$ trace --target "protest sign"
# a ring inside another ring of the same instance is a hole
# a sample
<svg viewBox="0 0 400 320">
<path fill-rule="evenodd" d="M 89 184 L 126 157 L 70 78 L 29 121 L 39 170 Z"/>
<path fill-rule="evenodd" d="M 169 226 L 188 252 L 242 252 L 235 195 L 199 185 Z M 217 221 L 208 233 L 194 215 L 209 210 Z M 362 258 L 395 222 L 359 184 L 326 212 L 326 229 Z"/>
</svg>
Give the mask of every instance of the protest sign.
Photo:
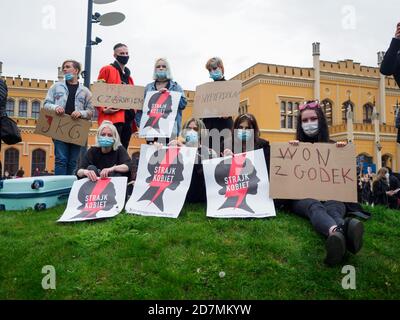
<svg viewBox="0 0 400 320">
<path fill-rule="evenodd" d="M 201 118 L 224 117 L 237 115 L 240 103 L 240 94 L 242 87 L 242 82 L 239 80 L 231 80 L 229 81 L 218 81 L 204 84 L 196 87 L 193 109 L 193 117 L 197 118 Z"/>
<path fill-rule="evenodd" d="M 70 115 L 65 114 L 61 115 L 57 115 L 55 111 L 42 108 L 40 111 L 40 114 L 35 131 L 34 133 L 44 135 L 64 142 L 78 145 L 85 146 L 88 136 L 91 125 L 90 121 L 83 119 L 72 119 Z"/>
<path fill-rule="evenodd" d="M 194 163 L 197 149 L 186 147 L 171 147 L 158 149 L 154 146 L 150 145 L 142 145 L 140 155 L 139 166 L 133 192 L 126 205 L 126 212 L 146 216 L 152 216 L 173 218 L 177 218 L 184 204 L 185 200 L 191 181 Z"/>
<path fill-rule="evenodd" d="M 302 199 L 309 198 L 316 199 L 321 201 L 332 200 L 347 202 L 357 202 L 357 197 L 356 158 L 354 145 L 350 144 L 342 148 L 338 148 L 335 144 L 323 143 L 301 143 L 297 146 L 293 146 L 288 143 L 272 143 L 271 148 L 271 161 L 270 168 L 271 188 L 270 193 L 273 198 L 286 199 Z"/>
<path fill-rule="evenodd" d="M 124 207 L 127 184 L 127 177 L 111 177 L 113 178 L 98 179 L 95 183 L 86 178 L 74 182 L 69 197 L 67 207 L 62 216 L 57 222 L 68 222 L 92 220 L 114 217 L 120 213 Z"/>
<path fill-rule="evenodd" d="M 92 94 L 92 103 L 94 106 L 113 107 L 119 109 L 131 109 L 140 110 L 143 108 L 144 96 L 144 87 L 140 86 L 136 86 L 119 84 L 109 84 L 101 82 L 96 82 L 91 86 Z"/>
<path fill-rule="evenodd" d="M 175 121 L 180 100 L 182 94 L 179 92 L 169 91 L 163 92 L 155 91 L 151 91 L 146 94 L 139 132 L 139 137 L 144 138 L 150 138 L 159 137 L 170 138 L 172 134 Z"/>
<path fill-rule="evenodd" d="M 268 174 L 263 149 L 254 151 L 240 154 L 236 154 L 232 157 L 219 158 L 203 161 L 203 166 L 206 185 L 207 197 L 207 216 L 219 218 L 260 218 L 276 216 L 273 200 L 269 197 L 269 189 Z"/>
</svg>

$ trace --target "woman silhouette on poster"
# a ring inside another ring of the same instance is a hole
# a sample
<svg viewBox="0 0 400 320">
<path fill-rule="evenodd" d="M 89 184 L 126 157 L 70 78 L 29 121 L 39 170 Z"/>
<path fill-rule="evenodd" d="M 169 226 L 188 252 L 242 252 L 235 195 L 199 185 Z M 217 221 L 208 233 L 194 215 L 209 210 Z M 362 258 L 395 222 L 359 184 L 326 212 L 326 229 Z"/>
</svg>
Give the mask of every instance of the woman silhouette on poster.
<svg viewBox="0 0 400 320">
<path fill-rule="evenodd" d="M 161 149 L 156 151 L 150 158 L 147 169 L 150 175 L 145 181 L 149 184 L 149 188 L 138 201 L 148 200 L 155 204 L 160 211 L 164 211 L 163 195 L 166 189 L 176 190 L 177 188 L 184 179 L 183 174 L 184 166 L 182 157 L 180 153 L 180 148 L 173 147 L 171 148 Z"/>
<path fill-rule="evenodd" d="M 248 194 L 256 195 L 258 191 L 258 184 L 260 180 L 257 176 L 257 172 L 252 162 L 246 158 L 246 154 L 238 154 L 240 155 L 235 155 L 231 158 L 222 160 L 216 167 L 214 176 L 217 183 L 223 188 L 219 190 L 219 195 L 225 195 L 226 200 L 219 210 L 226 208 L 238 208 L 253 213 L 255 212 L 247 205 L 246 198 Z"/>
<path fill-rule="evenodd" d="M 143 128 L 150 127 L 160 133 L 159 120 L 162 119 L 167 119 L 169 115 L 172 111 L 172 99 L 170 93 L 167 91 L 163 92 L 158 92 L 153 95 L 150 99 L 148 105 L 148 110 L 147 114 L 149 118 Z"/>
</svg>

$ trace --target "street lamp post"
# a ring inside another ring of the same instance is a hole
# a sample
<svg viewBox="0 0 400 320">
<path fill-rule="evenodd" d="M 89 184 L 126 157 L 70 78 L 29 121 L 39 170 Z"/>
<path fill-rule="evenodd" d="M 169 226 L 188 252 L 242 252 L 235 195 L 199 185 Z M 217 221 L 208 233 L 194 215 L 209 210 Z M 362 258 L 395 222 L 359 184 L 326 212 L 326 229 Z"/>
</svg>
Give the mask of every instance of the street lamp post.
<svg viewBox="0 0 400 320">
<path fill-rule="evenodd" d="M 102 15 L 96 12 L 93 16 L 93 4 L 105 4 L 117 1 L 118 0 L 88 0 L 87 25 L 87 32 L 85 54 L 85 60 L 84 81 L 84 85 L 88 88 L 90 87 L 91 67 L 91 57 L 92 45 L 97 45 L 102 41 L 100 38 L 96 37 L 95 41 L 92 41 L 92 23 L 98 23 L 103 26 L 112 26 L 121 23 L 125 18 L 124 14 L 117 12 L 112 12 Z"/>
</svg>

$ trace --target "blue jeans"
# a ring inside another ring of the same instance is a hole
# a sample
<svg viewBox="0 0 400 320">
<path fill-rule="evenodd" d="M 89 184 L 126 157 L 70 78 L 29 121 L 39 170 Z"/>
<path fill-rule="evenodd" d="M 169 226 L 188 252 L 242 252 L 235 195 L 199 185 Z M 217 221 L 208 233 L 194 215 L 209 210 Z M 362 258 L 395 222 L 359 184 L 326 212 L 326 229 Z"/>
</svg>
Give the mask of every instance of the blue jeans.
<svg viewBox="0 0 400 320">
<path fill-rule="evenodd" d="M 77 160 L 80 154 L 81 146 L 70 143 L 66 143 L 58 140 L 53 139 L 55 151 L 55 175 L 74 175 L 77 165 Z"/>
</svg>

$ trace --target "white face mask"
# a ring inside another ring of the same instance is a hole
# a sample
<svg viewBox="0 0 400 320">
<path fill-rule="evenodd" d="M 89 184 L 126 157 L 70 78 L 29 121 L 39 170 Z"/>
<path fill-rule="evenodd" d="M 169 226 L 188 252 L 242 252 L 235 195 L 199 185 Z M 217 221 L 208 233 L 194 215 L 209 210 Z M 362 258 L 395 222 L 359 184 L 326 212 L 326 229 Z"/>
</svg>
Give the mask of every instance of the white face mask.
<svg viewBox="0 0 400 320">
<path fill-rule="evenodd" d="M 302 128 L 305 134 L 310 137 L 313 137 L 317 135 L 319 131 L 318 121 L 316 121 L 314 122 L 302 123 Z"/>
<path fill-rule="evenodd" d="M 389 173 L 386 173 L 385 175 L 386 179 L 389 179 L 389 175 L 390 177 Z"/>
</svg>

